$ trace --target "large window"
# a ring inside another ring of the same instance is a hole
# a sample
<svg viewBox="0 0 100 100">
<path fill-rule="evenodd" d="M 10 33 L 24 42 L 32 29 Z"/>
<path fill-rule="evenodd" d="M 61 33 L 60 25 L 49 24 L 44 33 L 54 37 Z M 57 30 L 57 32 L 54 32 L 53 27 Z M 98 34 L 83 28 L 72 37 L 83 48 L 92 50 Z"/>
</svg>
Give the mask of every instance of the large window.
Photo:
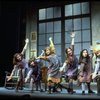
<svg viewBox="0 0 100 100">
<path fill-rule="evenodd" d="M 65 56 L 65 52 L 61 52 L 66 50 L 64 49 L 68 47 L 69 47 L 71 43 L 70 33 L 73 32 L 77 33 L 76 34 L 75 41 L 75 53 L 78 57 L 80 52 L 80 51 L 85 48 L 89 50 L 89 49 L 91 42 L 91 33 L 90 18 L 89 3 L 87 2 L 80 2 L 82 3 L 77 2 L 79 3 L 67 4 L 63 4 L 63 6 L 51 7 L 39 9 L 38 29 L 38 45 L 37 43 L 38 51 L 38 56 L 41 52 L 43 48 L 44 49 L 47 46 L 49 46 L 49 37 L 52 37 L 56 48 L 57 54 L 61 60 L 62 61 Z"/>
<path fill-rule="evenodd" d="M 39 27 L 38 38 L 39 36 L 38 41 L 38 52 L 39 50 L 38 54 L 40 54 L 42 49 L 43 49 L 50 44 L 49 37 L 52 37 L 54 42 L 54 44 L 57 50 L 56 50 L 59 57 L 61 60 L 61 19 L 59 20 L 56 19 L 61 18 L 61 7 L 49 7 L 51 8 L 47 8 L 43 9 L 45 8 L 39 10 Z"/>
<path fill-rule="evenodd" d="M 65 5 L 65 44 L 66 46 L 64 47 L 68 47 L 70 45 L 70 41 L 71 41 L 69 37 L 70 37 L 70 33 L 73 32 L 77 33 L 76 34 L 75 39 L 75 53 L 78 57 L 80 52 L 82 49 L 87 49 L 89 50 L 91 42 L 91 33 L 90 29 L 91 31 L 90 22 L 90 16 L 89 7 L 89 3 L 87 2 L 83 2 L 81 3 L 76 3 L 68 5 Z"/>
</svg>

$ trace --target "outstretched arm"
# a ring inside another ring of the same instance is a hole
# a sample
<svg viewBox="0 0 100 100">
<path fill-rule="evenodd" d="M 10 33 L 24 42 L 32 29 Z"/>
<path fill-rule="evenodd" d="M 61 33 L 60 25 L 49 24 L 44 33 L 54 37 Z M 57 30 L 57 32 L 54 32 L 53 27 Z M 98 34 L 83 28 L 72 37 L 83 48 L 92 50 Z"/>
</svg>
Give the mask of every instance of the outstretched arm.
<svg viewBox="0 0 100 100">
<path fill-rule="evenodd" d="M 38 59 L 40 59 L 44 60 L 49 61 L 49 60 L 48 56 L 39 56 Z"/>
<path fill-rule="evenodd" d="M 94 57 L 93 47 L 92 44 L 89 49 L 90 49 L 90 56 L 89 54 L 90 58 L 92 58 Z"/>
<path fill-rule="evenodd" d="M 42 56 L 44 55 L 44 50 L 42 50 L 41 54 L 35 59 L 38 59 Z"/>
<path fill-rule="evenodd" d="M 61 72 L 65 72 L 66 64 L 66 62 L 64 62 L 62 67 L 61 67 L 59 71 Z"/>
<path fill-rule="evenodd" d="M 14 74 L 16 70 L 17 65 L 14 65 L 14 67 L 10 75 L 7 80 L 8 81 L 12 79 L 12 77 Z"/>
</svg>

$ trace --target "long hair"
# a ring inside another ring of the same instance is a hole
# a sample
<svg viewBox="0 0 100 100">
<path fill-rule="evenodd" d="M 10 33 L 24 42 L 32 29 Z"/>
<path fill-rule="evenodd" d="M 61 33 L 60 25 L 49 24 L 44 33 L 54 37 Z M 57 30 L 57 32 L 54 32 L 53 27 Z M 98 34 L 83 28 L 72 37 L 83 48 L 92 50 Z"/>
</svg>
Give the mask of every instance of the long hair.
<svg viewBox="0 0 100 100">
<path fill-rule="evenodd" d="M 90 61 L 90 57 L 87 49 L 83 49 L 80 53 L 79 61 L 79 65 L 81 62 L 85 63 L 88 63 Z M 87 52 L 87 56 L 85 57 L 84 57 L 83 56 L 83 52 L 86 51 Z M 84 58 L 85 58 L 85 62 L 84 62 L 83 61 Z"/>
<path fill-rule="evenodd" d="M 74 60 L 74 55 L 73 51 L 71 47 L 65 49 L 66 57 L 66 63 L 67 63 L 71 64 Z M 68 50 L 69 48 L 72 52 L 72 56 L 70 58 L 70 55 L 68 54 Z"/>
<path fill-rule="evenodd" d="M 19 62 L 20 62 L 17 58 L 18 55 L 20 55 L 22 60 L 23 56 L 21 53 L 15 53 L 13 57 L 13 63 L 14 65 L 18 63 Z"/>
<path fill-rule="evenodd" d="M 96 60 L 99 56 L 100 59 L 100 56 L 96 55 L 100 52 L 100 50 L 99 50 L 95 52 Z"/>
<path fill-rule="evenodd" d="M 50 54 L 49 55 L 53 54 L 52 53 L 52 51 L 51 47 L 46 47 L 44 50 L 44 52 L 45 56 L 49 56 L 46 54 L 46 50 L 49 49 L 50 50 Z"/>
</svg>

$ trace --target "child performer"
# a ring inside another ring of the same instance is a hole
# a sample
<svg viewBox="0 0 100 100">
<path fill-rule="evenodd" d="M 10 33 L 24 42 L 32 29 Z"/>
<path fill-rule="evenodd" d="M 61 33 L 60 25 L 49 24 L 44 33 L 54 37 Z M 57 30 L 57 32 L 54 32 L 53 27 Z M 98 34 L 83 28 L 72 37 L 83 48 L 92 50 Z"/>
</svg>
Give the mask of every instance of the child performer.
<svg viewBox="0 0 100 100">
<path fill-rule="evenodd" d="M 95 69 L 93 75 L 92 74 L 92 79 L 96 78 L 96 75 L 97 77 L 99 73 L 100 75 L 100 44 L 98 44 L 93 51 L 94 51 L 94 53 L 96 57 Z"/>
<path fill-rule="evenodd" d="M 27 66 L 27 62 L 26 61 L 23 57 L 26 49 L 27 49 L 27 46 L 29 41 L 27 38 L 25 42 L 26 42 L 26 43 L 21 53 L 15 53 L 13 57 L 13 63 L 14 67 L 11 73 L 11 74 L 7 80 L 8 82 L 11 78 L 12 80 L 12 76 L 13 77 L 15 72 L 17 71 L 17 74 L 18 78 L 16 88 L 16 93 L 18 91 L 19 87 L 23 88 L 23 84 L 25 75 L 25 71 Z"/>
<path fill-rule="evenodd" d="M 28 61 L 28 63 L 30 69 L 28 73 L 27 74 L 27 75 L 25 79 L 25 84 L 29 79 L 30 81 L 31 92 L 33 92 L 33 84 L 37 85 L 36 86 L 36 90 L 38 90 L 38 86 L 39 86 L 41 93 L 43 90 L 41 88 L 41 82 L 42 76 L 41 67 L 43 67 L 39 65 L 43 65 L 39 63 L 41 63 L 40 59 L 35 59 L 37 58 L 33 57 L 29 59 L 31 60 Z"/>
<path fill-rule="evenodd" d="M 91 74 L 92 76 L 92 68 L 93 70 L 91 63 L 91 56 L 89 54 L 87 49 L 83 49 L 80 54 L 79 61 L 80 67 L 78 79 L 81 84 L 82 88 L 82 93 L 84 96 L 85 92 L 85 82 L 87 85 L 88 89 L 88 93 L 95 93 L 91 90 L 90 85 L 90 83 L 92 78 Z"/>
<path fill-rule="evenodd" d="M 98 44 L 97 44 L 93 51 L 94 51 L 95 57 L 96 55 L 96 60 L 94 72 L 92 76 L 92 79 L 96 79 L 97 83 L 97 92 L 99 96 L 100 94 L 100 43 Z"/>
<path fill-rule="evenodd" d="M 66 47 L 65 53 L 66 51 L 66 59 L 63 65 L 60 69 L 60 71 L 64 72 L 67 80 L 68 80 L 68 93 L 72 94 L 76 92 L 74 91 L 73 90 L 73 80 L 76 80 L 77 79 L 78 65 L 78 60 L 76 56 L 74 54 L 74 40 L 75 34 L 73 31 L 71 34 L 72 41 L 71 42 L 71 47 L 67 48 Z"/>
<path fill-rule="evenodd" d="M 38 57 L 41 59 L 49 62 L 48 70 L 47 74 L 48 78 L 47 77 L 48 84 L 47 82 L 48 85 L 49 93 L 53 92 L 57 92 L 56 89 L 55 85 L 59 83 L 60 82 L 60 78 L 61 76 L 59 71 L 60 65 L 60 60 L 59 60 L 57 55 L 54 53 L 56 52 L 55 49 L 52 39 L 53 38 L 49 38 L 50 42 L 50 46 L 45 48 L 44 53 L 45 51 L 45 55 L 43 56 Z M 51 90 L 53 87 L 53 91 Z"/>
</svg>

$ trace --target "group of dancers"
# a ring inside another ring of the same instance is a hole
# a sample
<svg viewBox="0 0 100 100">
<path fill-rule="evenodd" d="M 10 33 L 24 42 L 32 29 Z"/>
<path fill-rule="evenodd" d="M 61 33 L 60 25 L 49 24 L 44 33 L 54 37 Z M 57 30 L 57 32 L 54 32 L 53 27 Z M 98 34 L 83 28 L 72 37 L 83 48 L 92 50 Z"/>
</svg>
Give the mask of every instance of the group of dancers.
<svg viewBox="0 0 100 100">
<path fill-rule="evenodd" d="M 11 80 L 13 76 L 15 71 L 17 70 L 18 72 L 18 78 L 16 87 L 16 91 L 18 91 L 20 87 L 23 88 L 23 84 L 27 83 L 29 80 L 31 84 L 31 88 L 33 91 L 33 84 L 40 86 L 40 91 L 43 91 L 40 84 L 41 84 L 42 74 L 41 70 L 42 66 L 41 64 L 40 64 L 42 60 L 46 61 L 48 62 L 47 71 L 47 79 L 48 93 L 58 92 L 59 90 L 58 91 L 59 86 L 61 89 L 63 88 L 67 90 L 67 93 L 71 94 L 76 93 L 76 92 L 73 87 L 73 81 L 75 80 L 77 81 L 79 86 L 81 86 L 83 96 L 86 92 L 86 90 L 85 85 L 87 84 L 88 89 L 88 93 L 95 93 L 91 88 L 91 83 L 95 77 L 99 77 L 100 72 L 100 48 L 95 48 L 95 49 L 92 54 L 93 55 L 89 54 L 87 49 L 83 49 L 80 53 L 79 60 L 74 53 L 74 46 L 75 32 L 72 32 L 70 36 L 71 40 L 71 46 L 67 48 L 66 48 L 65 52 L 66 54 L 66 58 L 63 64 L 64 65 L 62 65 L 60 60 L 56 53 L 56 49 L 53 42 L 51 37 L 49 38 L 50 44 L 49 46 L 44 49 L 41 55 L 35 58 L 36 57 L 31 58 L 27 61 L 25 60 L 24 55 L 25 51 L 27 48 L 27 47 L 29 40 L 26 39 L 26 43 L 21 53 L 16 53 L 13 58 L 13 63 L 14 67 L 7 81 Z M 66 82 L 68 82 L 68 84 L 67 86 L 63 86 L 61 83 L 62 74 L 63 76 L 64 74 Z M 94 55 L 96 56 L 96 60 L 94 70 L 92 64 L 92 59 Z M 28 69 L 26 73 L 25 72 L 26 69 Z M 28 64 L 28 67 L 25 66 Z M 100 88 L 99 91 L 100 93 Z"/>
</svg>

